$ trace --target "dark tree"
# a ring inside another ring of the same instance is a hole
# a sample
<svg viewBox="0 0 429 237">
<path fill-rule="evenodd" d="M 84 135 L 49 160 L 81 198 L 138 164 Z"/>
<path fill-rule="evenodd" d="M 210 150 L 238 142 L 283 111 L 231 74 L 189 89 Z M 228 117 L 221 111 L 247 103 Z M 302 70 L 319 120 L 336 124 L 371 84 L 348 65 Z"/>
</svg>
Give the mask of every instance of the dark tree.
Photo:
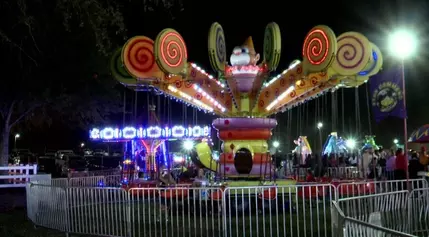
<svg viewBox="0 0 429 237">
<path fill-rule="evenodd" d="M 55 118 L 59 118 L 62 122 L 83 125 L 90 123 L 100 123 L 108 114 L 115 113 L 119 107 L 120 99 L 118 91 L 114 89 L 116 83 L 109 75 L 107 70 L 108 58 L 108 53 L 112 47 L 117 47 L 116 41 L 123 41 L 125 33 L 125 28 L 119 6 L 107 4 L 110 1 L 94 0 L 64 0 L 48 1 L 26 0 L 5 0 L 0 2 L 0 42 L 2 65 L 0 93 L 0 166 L 7 164 L 8 159 L 10 134 L 16 126 L 48 125 Z"/>
</svg>

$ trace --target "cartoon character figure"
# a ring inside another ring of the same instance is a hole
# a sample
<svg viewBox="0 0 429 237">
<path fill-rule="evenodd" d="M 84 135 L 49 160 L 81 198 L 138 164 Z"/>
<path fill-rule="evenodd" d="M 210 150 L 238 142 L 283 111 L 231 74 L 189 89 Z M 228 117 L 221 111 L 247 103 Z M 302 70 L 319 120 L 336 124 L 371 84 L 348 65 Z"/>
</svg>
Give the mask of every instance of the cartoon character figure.
<svg viewBox="0 0 429 237">
<path fill-rule="evenodd" d="M 337 141 L 338 137 L 337 132 L 333 132 L 329 135 L 328 139 L 323 148 L 323 154 L 326 155 L 333 154 L 337 154 L 338 152 Z"/>
<path fill-rule="evenodd" d="M 360 149 L 363 151 L 370 149 L 373 150 L 378 150 L 380 149 L 378 145 L 375 142 L 375 136 L 367 135 L 366 137 L 365 135 L 364 146 Z"/>
<path fill-rule="evenodd" d="M 306 157 L 310 154 L 312 153 L 312 151 L 309 143 L 306 136 L 301 136 L 296 140 L 294 140 L 294 143 L 298 146 L 292 151 L 295 153 L 301 156 L 301 164 L 305 164 Z"/>
<path fill-rule="evenodd" d="M 348 151 L 347 147 L 346 142 L 342 137 L 338 137 L 337 142 L 337 149 L 339 153 L 341 153 L 346 154 Z"/>
<path fill-rule="evenodd" d="M 260 58 L 260 55 L 256 53 L 255 49 L 254 48 L 252 37 L 248 37 L 247 39 L 242 46 L 238 46 L 233 49 L 233 53 L 230 57 L 230 61 L 232 66 L 245 66 L 249 65 L 256 66 L 256 65 Z"/>
</svg>

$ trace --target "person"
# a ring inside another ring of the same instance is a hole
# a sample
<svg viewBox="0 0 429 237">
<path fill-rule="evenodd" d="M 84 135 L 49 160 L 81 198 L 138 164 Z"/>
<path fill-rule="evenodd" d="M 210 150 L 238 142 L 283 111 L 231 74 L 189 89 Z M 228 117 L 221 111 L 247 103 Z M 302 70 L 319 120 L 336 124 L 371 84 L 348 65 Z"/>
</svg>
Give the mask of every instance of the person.
<svg viewBox="0 0 429 237">
<path fill-rule="evenodd" d="M 419 157 L 419 161 L 422 165 L 424 168 L 424 170 L 427 170 L 427 167 L 429 163 L 429 157 L 426 153 L 426 147 L 422 146 L 421 149 Z"/>
<path fill-rule="evenodd" d="M 309 170 L 307 171 L 306 182 L 316 182 L 316 180 L 311 170 Z"/>
<path fill-rule="evenodd" d="M 409 178 L 412 179 L 417 179 L 419 178 L 418 173 L 420 171 L 424 171 L 424 167 L 421 163 L 418 156 L 416 152 L 414 152 L 411 157 L 411 159 L 409 162 L 408 170 L 409 172 Z"/>
<path fill-rule="evenodd" d="M 382 177 L 386 177 L 386 164 L 387 162 L 385 152 L 383 151 L 380 156 L 380 157 L 378 161 L 378 166 L 380 170 L 379 175 Z"/>
<path fill-rule="evenodd" d="M 372 160 L 369 165 L 368 168 L 368 179 L 376 179 L 377 177 L 377 158 L 372 158 Z"/>
<path fill-rule="evenodd" d="M 396 152 L 396 160 L 395 175 L 395 179 L 399 179 L 398 180 L 402 179 L 406 179 L 406 173 L 408 164 L 408 160 L 404 153 L 403 149 L 402 148 L 398 148 Z"/>
<path fill-rule="evenodd" d="M 394 154 L 393 150 L 391 150 L 388 155 L 388 158 L 386 162 L 386 176 L 388 180 L 393 180 L 394 178 L 394 172 L 396 168 L 396 156 Z"/>
</svg>

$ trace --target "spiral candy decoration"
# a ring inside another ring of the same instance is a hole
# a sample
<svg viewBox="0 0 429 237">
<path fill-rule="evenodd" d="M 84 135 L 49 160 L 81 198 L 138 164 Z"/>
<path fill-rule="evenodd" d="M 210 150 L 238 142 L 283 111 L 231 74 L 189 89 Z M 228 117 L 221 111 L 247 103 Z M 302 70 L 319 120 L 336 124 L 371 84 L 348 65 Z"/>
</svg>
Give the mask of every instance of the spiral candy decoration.
<svg viewBox="0 0 429 237">
<path fill-rule="evenodd" d="M 187 49 L 184 41 L 182 36 L 176 31 L 172 29 L 165 29 L 159 33 L 155 41 L 155 55 L 156 61 L 161 70 L 169 74 L 181 74 L 185 68 L 187 64 Z"/>
<path fill-rule="evenodd" d="M 137 83 L 137 80 L 130 75 L 126 70 L 123 65 L 122 58 L 121 60 L 121 55 L 122 49 L 120 48 L 115 51 L 110 61 L 110 70 L 112 74 L 113 77 L 119 82 L 126 85 L 133 85 Z"/>
<path fill-rule="evenodd" d="M 151 78 L 154 72 L 159 70 L 155 62 L 154 51 L 154 44 L 153 40 L 147 37 L 143 36 L 136 36 L 127 41 L 122 50 L 122 59 L 125 67 L 129 74 L 136 78 L 140 79 Z"/>
<path fill-rule="evenodd" d="M 370 44 L 372 51 L 369 61 L 365 68 L 360 73 L 359 71 L 358 76 L 372 76 L 378 73 L 381 68 L 383 63 L 383 59 L 382 54 L 380 50 L 376 45 L 371 42 L 370 43 Z"/>
<path fill-rule="evenodd" d="M 302 52 L 304 60 L 303 61 L 304 71 L 308 72 L 318 72 L 326 70 L 332 63 L 335 57 L 335 53 L 337 52 L 337 45 L 336 38 L 334 32 L 330 28 L 326 26 L 321 25 L 312 28 L 305 38 Z"/>
<path fill-rule="evenodd" d="M 372 48 L 369 41 L 366 37 L 359 33 L 355 32 L 347 32 L 342 34 L 338 38 L 338 49 L 337 53 L 336 58 L 332 66 L 335 71 L 341 75 L 348 76 L 355 75 L 364 70 L 367 65 L 369 61 L 371 56 Z"/>
<path fill-rule="evenodd" d="M 224 32 L 222 26 L 218 23 L 216 22 L 212 24 L 212 25 L 209 32 L 208 45 L 210 62 L 214 70 L 217 71 L 223 72 L 225 69 L 227 55 L 226 54 L 226 46 Z"/>
<path fill-rule="evenodd" d="M 270 71 L 272 71 L 276 69 L 280 61 L 281 49 L 281 35 L 279 26 L 274 22 L 267 24 L 265 31 L 264 38 L 264 52 L 263 50 L 264 62 L 268 64 L 267 65 Z"/>
</svg>

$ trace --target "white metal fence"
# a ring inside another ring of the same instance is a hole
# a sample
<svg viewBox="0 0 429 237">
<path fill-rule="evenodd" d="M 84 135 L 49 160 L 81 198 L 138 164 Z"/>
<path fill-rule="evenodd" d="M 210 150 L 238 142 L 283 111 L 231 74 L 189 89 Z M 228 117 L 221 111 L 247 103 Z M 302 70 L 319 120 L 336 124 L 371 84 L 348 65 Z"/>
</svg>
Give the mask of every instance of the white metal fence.
<svg viewBox="0 0 429 237">
<path fill-rule="evenodd" d="M 352 232 L 364 228 L 371 236 L 380 233 L 401 236 L 409 236 L 400 232 L 429 234 L 425 218 L 429 217 L 427 182 L 422 179 L 412 181 L 410 187 L 422 188 L 410 192 L 400 191 L 403 181 L 370 182 L 364 184 L 371 188 L 360 189 L 361 183 L 319 184 L 284 186 L 272 186 L 213 188 L 174 187 L 164 188 L 134 188 L 127 191 L 119 188 L 99 188 L 99 181 L 108 182 L 105 176 L 80 178 L 35 182 L 27 185 L 28 217 L 37 225 L 72 233 L 107 236 L 175 236 L 220 236 L 227 237 L 256 236 L 281 236 L 318 237 L 337 235 L 340 228 L 348 230 L 345 235 L 356 236 L 367 236 L 362 232 Z M 372 212 L 393 213 L 392 215 L 381 214 L 382 226 L 376 226 L 370 217 Z M 411 211 L 419 212 L 419 216 L 414 216 L 413 222 L 398 223 L 405 217 L 412 215 Z M 351 190 L 350 186 L 362 191 L 340 193 L 341 190 Z M 331 203 L 338 206 L 339 215 L 335 213 Z M 368 195 L 363 198 L 356 198 L 357 195 Z M 401 209 L 405 214 L 399 214 Z"/>
<path fill-rule="evenodd" d="M 8 165 L 10 166 L 0 167 L 0 188 L 6 188 L 25 187 L 27 182 L 30 181 L 30 177 L 37 174 L 37 165 Z"/>
<path fill-rule="evenodd" d="M 333 202 L 332 212 L 333 222 L 333 227 L 340 236 L 429 236 L 429 188 L 417 188 L 410 191 L 406 190 L 375 194 L 363 196 L 344 198 Z"/>
<path fill-rule="evenodd" d="M 121 170 L 119 169 L 109 169 L 107 170 L 86 171 L 69 171 L 67 177 L 68 175 L 68 178 L 90 177 L 93 176 L 106 176 L 119 175 L 121 174 Z"/>
</svg>

